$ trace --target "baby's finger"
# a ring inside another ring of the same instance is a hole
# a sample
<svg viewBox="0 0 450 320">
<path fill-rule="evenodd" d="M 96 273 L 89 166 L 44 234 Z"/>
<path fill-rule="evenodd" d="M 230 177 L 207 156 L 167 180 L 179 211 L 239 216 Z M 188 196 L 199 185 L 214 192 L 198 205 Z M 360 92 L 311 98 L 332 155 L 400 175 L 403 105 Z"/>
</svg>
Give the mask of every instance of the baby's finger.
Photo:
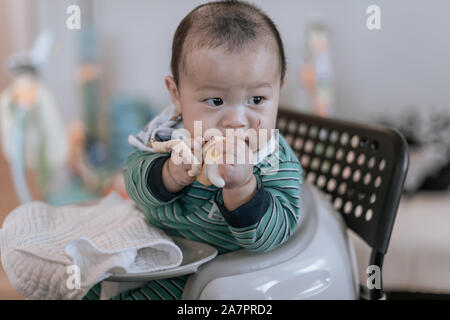
<svg viewBox="0 0 450 320">
<path fill-rule="evenodd" d="M 172 157 L 170 160 L 171 164 L 170 165 L 172 168 L 173 176 L 177 178 L 180 183 L 184 185 L 187 185 L 191 183 L 195 180 L 196 175 L 191 173 L 192 169 L 192 166 L 188 164 L 176 164 L 172 161 Z"/>
<path fill-rule="evenodd" d="M 202 164 L 202 148 L 203 140 L 201 136 L 196 138 L 192 138 L 187 141 L 188 148 L 190 147 L 191 154 L 183 159 L 183 163 L 186 165 L 188 177 L 194 177 L 198 176 L 201 172 Z"/>
<path fill-rule="evenodd" d="M 204 141 L 203 137 L 197 137 L 195 138 L 190 140 L 190 147 L 193 153 L 193 154 L 197 159 L 200 164 L 202 161 L 202 148 L 204 144 L 205 140 Z"/>
<path fill-rule="evenodd" d="M 189 144 L 191 144 L 184 141 L 179 140 L 172 148 L 172 156 L 171 156 L 175 164 L 179 165 L 182 164 L 196 164 L 199 162 L 194 155 L 188 145 Z"/>
</svg>

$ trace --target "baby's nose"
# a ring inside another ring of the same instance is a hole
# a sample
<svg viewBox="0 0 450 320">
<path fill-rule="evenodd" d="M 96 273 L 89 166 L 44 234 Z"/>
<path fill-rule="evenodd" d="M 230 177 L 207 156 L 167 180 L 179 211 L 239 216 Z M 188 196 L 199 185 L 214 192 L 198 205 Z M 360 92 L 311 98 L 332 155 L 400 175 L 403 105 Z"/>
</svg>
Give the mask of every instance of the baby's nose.
<svg viewBox="0 0 450 320">
<path fill-rule="evenodd" d="M 237 109 L 229 110 L 225 111 L 225 113 L 222 124 L 225 129 L 245 129 L 248 127 L 248 123 L 247 118 L 244 111 L 239 108 L 235 108 Z"/>
</svg>

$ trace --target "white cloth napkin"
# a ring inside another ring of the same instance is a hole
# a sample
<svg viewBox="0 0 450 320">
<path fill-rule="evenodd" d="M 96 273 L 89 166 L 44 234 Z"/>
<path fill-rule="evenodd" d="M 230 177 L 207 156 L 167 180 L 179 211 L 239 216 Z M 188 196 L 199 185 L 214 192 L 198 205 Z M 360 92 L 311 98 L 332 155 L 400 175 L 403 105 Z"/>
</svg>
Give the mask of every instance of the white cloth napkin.
<svg viewBox="0 0 450 320">
<path fill-rule="evenodd" d="M 88 206 L 77 206 L 73 205 L 56 207 L 37 201 L 19 206 L 7 216 L 0 231 L 1 260 L 5 271 L 11 283 L 18 292 L 31 299 L 81 299 L 92 286 L 114 274 L 151 272 L 179 266 L 182 261 L 182 252 L 169 236 L 149 223 L 144 214 L 129 201 L 123 199 L 115 193 L 111 193 L 97 204 Z"/>
</svg>

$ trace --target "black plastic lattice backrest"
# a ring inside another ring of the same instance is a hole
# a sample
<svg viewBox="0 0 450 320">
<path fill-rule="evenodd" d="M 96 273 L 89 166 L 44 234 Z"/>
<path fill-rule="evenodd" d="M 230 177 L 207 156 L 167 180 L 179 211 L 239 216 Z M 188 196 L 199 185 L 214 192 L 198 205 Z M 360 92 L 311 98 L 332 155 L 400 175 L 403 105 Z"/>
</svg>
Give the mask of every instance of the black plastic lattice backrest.
<svg viewBox="0 0 450 320">
<path fill-rule="evenodd" d="M 325 118 L 299 112 L 280 109 L 278 113 L 277 124 L 280 133 L 292 147 L 301 163 L 305 172 L 305 179 L 327 193 L 334 206 L 343 216 L 347 226 L 359 235 L 376 251 L 385 254 L 388 246 L 408 166 L 408 156 L 406 143 L 402 136 L 395 130 L 370 126 L 338 120 Z"/>
</svg>

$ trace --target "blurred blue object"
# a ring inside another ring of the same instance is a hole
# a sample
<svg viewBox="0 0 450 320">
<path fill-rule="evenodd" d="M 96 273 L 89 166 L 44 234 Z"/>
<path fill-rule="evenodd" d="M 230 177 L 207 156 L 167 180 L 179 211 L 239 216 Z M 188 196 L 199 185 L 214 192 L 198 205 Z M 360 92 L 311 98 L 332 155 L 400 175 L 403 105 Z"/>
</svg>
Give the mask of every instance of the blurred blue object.
<svg viewBox="0 0 450 320">
<path fill-rule="evenodd" d="M 128 142 L 128 135 L 136 133 L 144 127 L 157 112 L 149 103 L 138 99 L 120 95 L 119 95 L 114 98 L 111 109 L 110 118 L 110 154 L 114 166 L 118 167 L 122 166 L 126 158 L 133 149 L 133 148 Z"/>
<path fill-rule="evenodd" d="M 50 205 L 57 206 L 73 204 L 77 204 L 86 202 L 90 202 L 100 198 L 99 194 L 88 191 L 86 188 L 78 177 L 72 176 L 69 184 L 64 188 L 58 192 L 54 192 L 48 196 L 46 200 Z"/>
<path fill-rule="evenodd" d="M 89 162 L 91 164 L 95 167 L 104 166 L 108 166 L 110 161 L 109 162 L 107 146 L 104 142 L 96 140 L 88 139 L 87 146 L 87 150 L 86 150 Z"/>
<path fill-rule="evenodd" d="M 92 63 L 96 64 L 98 60 L 99 53 L 98 42 L 98 38 L 94 26 L 91 24 L 87 24 L 89 25 L 83 27 L 82 32 L 80 36 L 80 48 L 79 46 L 80 54 L 80 60 L 84 63 Z"/>
</svg>

